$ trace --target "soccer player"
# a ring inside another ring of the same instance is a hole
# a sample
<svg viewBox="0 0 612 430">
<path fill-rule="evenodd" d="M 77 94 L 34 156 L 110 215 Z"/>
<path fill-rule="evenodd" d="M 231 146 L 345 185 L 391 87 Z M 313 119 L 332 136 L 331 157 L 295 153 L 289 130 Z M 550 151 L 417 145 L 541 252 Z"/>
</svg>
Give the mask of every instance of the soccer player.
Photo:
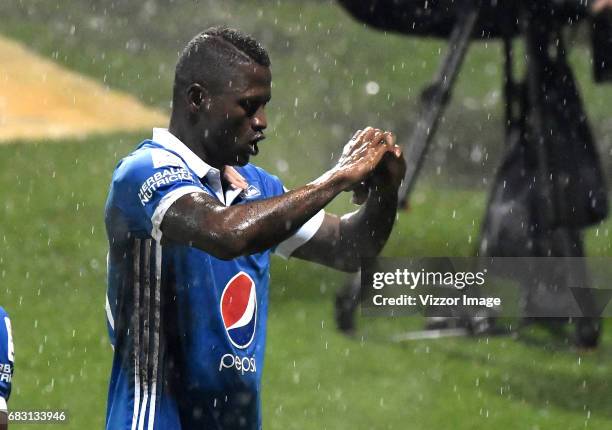
<svg viewBox="0 0 612 430">
<path fill-rule="evenodd" d="M 0 305 L 0 430 L 7 430 L 8 422 L 8 408 L 7 404 L 11 391 L 11 384 L 14 365 L 14 354 L 13 343 L 10 319 L 4 309 Z"/>
<path fill-rule="evenodd" d="M 110 251 L 108 258 L 107 318 L 114 354 L 106 421 L 106 429 L 261 429 L 260 388 L 265 346 L 270 253 L 313 261 L 347 271 L 356 271 L 363 259 L 376 256 L 388 238 L 396 215 L 397 191 L 405 171 L 404 160 L 392 134 L 368 127 L 357 132 L 346 145 L 336 165 L 313 182 L 289 192 L 275 176 L 249 163 L 250 157 L 257 155 L 266 127 L 265 107 L 271 97 L 270 61 L 265 50 L 251 37 L 231 28 L 211 28 L 192 39 L 182 53 L 176 67 L 170 128 L 153 130 L 152 138 L 141 143 L 136 150 L 119 162 L 112 179 L 105 214 Z M 364 200 L 360 210 L 339 218 L 321 210 L 342 191 L 355 191 Z M 235 166 L 228 178 L 221 174 L 224 166 Z"/>
</svg>

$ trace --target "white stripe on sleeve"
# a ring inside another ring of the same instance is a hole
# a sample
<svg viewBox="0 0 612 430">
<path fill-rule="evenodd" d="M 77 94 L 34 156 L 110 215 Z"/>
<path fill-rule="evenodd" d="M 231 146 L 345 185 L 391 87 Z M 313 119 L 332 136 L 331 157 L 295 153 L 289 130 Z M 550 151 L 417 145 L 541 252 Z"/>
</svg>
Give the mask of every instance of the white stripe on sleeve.
<svg viewBox="0 0 612 430">
<path fill-rule="evenodd" d="M 161 200 L 151 218 L 152 226 L 151 236 L 157 241 L 160 242 L 162 235 L 160 228 L 161 225 L 166 212 L 176 200 L 185 195 L 193 193 L 208 193 L 204 190 L 196 186 L 187 185 L 189 186 L 183 186 L 176 189 L 165 195 Z"/>
<path fill-rule="evenodd" d="M 275 251 L 275 254 L 280 256 L 283 258 L 288 259 L 295 250 L 310 240 L 314 236 L 321 226 L 324 220 L 325 216 L 324 210 L 321 210 L 309 220 L 293 235 L 278 245 Z"/>
</svg>

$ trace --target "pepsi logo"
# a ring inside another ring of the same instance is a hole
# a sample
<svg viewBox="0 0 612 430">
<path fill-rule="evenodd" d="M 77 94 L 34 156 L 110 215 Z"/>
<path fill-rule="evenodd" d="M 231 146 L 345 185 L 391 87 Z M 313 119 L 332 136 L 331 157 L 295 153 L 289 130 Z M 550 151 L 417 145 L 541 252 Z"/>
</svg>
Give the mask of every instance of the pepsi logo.
<svg viewBox="0 0 612 430">
<path fill-rule="evenodd" d="M 222 294 L 220 302 L 220 308 L 224 326 L 229 339 L 234 346 L 241 349 L 248 347 L 254 338 L 256 325 L 257 311 L 256 289 L 255 284 L 251 277 L 246 273 L 241 271 L 233 277 L 230 280 L 226 285 Z"/>
</svg>

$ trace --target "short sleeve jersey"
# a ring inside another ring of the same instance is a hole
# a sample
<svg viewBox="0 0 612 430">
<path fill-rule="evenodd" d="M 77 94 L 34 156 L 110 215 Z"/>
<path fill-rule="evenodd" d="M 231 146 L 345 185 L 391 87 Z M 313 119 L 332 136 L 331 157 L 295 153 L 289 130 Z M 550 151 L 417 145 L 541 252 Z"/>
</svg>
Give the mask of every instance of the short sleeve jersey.
<svg viewBox="0 0 612 430">
<path fill-rule="evenodd" d="M 11 393 L 12 378 L 14 367 L 14 353 L 11 323 L 8 315 L 2 307 L 0 307 L 0 411 L 6 410 L 6 405 Z"/>
<path fill-rule="evenodd" d="M 181 429 L 202 428 L 260 428 L 259 394 L 265 347 L 270 257 L 273 251 L 286 257 L 313 236 L 325 215 L 321 212 L 303 226 L 294 236 L 271 250 L 230 260 L 221 260 L 196 248 L 177 244 L 164 239 L 160 226 L 167 210 L 178 198 L 191 193 L 206 193 L 225 205 L 237 205 L 277 196 L 285 192 L 278 178 L 251 164 L 236 168 L 249 184 L 246 190 L 223 190 L 219 171 L 207 165 L 167 130 L 155 129 L 153 139 L 145 141 L 129 156 L 120 161 L 114 173 L 106 206 L 106 224 L 109 241 L 107 311 L 110 338 L 115 350 L 113 372 L 111 377 L 106 428 L 172 428 Z"/>
</svg>

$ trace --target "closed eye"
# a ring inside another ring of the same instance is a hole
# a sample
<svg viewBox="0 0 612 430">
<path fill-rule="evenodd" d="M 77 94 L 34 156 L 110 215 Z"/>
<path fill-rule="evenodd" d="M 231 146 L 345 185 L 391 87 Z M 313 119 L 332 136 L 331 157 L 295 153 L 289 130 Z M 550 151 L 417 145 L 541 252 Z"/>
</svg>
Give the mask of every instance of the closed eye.
<svg viewBox="0 0 612 430">
<path fill-rule="evenodd" d="M 258 108 L 257 104 L 250 100 L 245 100 L 240 103 L 240 104 L 248 116 L 253 116 L 256 112 Z"/>
<path fill-rule="evenodd" d="M 267 103 L 267 100 L 264 101 L 259 99 L 243 99 L 240 103 L 241 106 L 244 110 L 248 116 L 253 116 L 257 112 L 260 107 L 264 107 Z"/>
</svg>

